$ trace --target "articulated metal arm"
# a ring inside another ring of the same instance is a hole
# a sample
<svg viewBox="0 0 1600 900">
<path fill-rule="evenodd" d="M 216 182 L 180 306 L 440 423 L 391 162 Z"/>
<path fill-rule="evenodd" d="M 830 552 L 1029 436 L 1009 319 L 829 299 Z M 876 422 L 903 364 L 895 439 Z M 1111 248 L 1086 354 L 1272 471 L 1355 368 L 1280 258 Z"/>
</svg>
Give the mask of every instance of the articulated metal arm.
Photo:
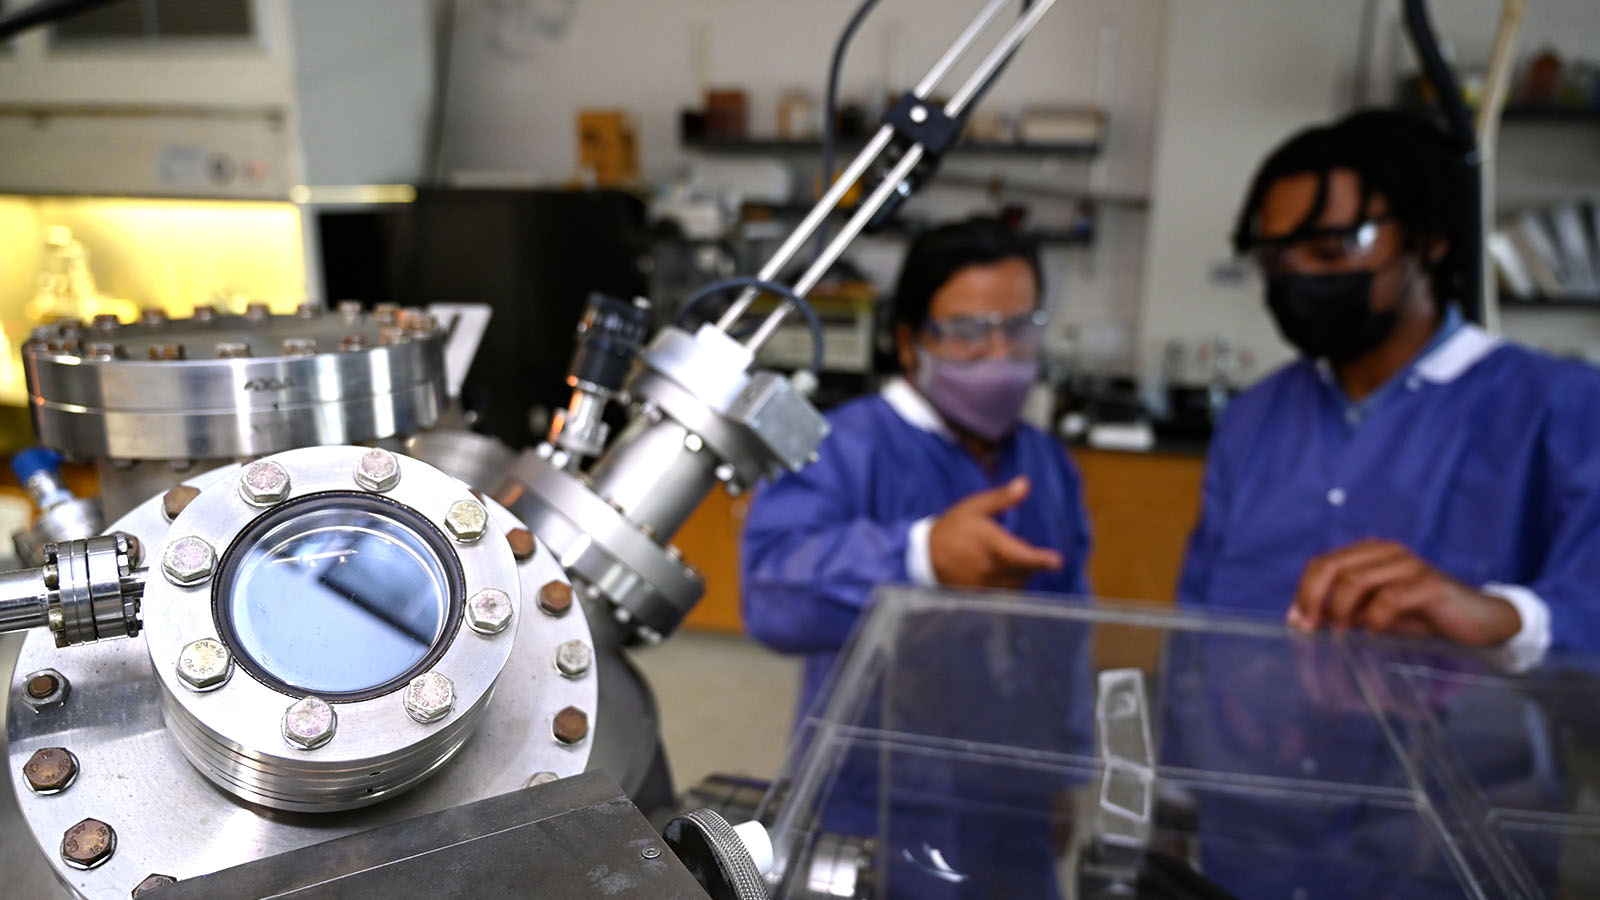
<svg viewBox="0 0 1600 900">
<path fill-rule="evenodd" d="M 139 610 L 144 588 L 145 570 L 137 568 L 140 552 L 138 542 L 126 534 L 118 533 L 44 546 L 45 564 L 39 567 L 0 573 L 0 634 L 45 626 L 54 634 L 57 646 L 81 644 L 103 639 L 138 635 L 140 628 Z"/>
<path fill-rule="evenodd" d="M 828 424 L 808 401 L 805 381 L 755 369 L 755 354 L 844 250 L 880 211 L 909 195 L 958 136 L 965 116 L 1055 0 L 1033 0 L 942 108 L 928 100 L 944 78 L 1011 0 L 990 0 L 915 88 L 897 103 L 880 128 L 758 274 L 769 285 L 810 240 L 847 191 L 881 157 L 890 169 L 789 292 L 789 296 L 742 341 L 732 333 L 760 291 L 746 288 L 716 323 L 703 325 L 693 334 L 673 326 L 663 329 L 645 346 L 625 383 L 614 384 L 573 371 L 574 402 L 553 440 L 519 458 L 497 498 L 516 513 L 554 552 L 600 624 L 612 619 L 621 625 L 614 637 L 656 640 L 674 630 L 704 592 L 703 580 L 669 542 L 710 490 L 720 484 L 733 493 L 807 464 L 828 432 Z M 630 404 L 629 425 L 602 450 L 601 413 L 612 399 Z M 579 362 L 599 355 L 580 348 Z M 612 332 L 585 328 L 585 338 Z M 629 343 L 607 339 L 608 349 Z M 604 319 L 593 311 L 586 324 Z M 582 459 L 600 457 L 585 469 Z"/>
</svg>

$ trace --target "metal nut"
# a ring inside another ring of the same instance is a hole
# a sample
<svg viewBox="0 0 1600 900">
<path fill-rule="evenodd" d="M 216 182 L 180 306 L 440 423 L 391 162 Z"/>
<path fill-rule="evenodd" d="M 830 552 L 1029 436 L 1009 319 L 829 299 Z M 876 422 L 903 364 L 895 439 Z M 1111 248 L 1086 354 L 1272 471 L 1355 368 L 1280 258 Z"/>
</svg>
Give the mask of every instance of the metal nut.
<svg viewBox="0 0 1600 900">
<path fill-rule="evenodd" d="M 266 321 L 271 314 L 269 305 L 263 302 L 256 301 L 247 304 L 245 312 L 245 318 L 249 321 L 258 323 Z"/>
<path fill-rule="evenodd" d="M 215 348 L 215 358 L 220 359 L 229 359 L 248 358 L 252 355 L 249 344 L 244 342 L 219 342 Z"/>
<path fill-rule="evenodd" d="M 314 696 L 307 696 L 288 707 L 282 719 L 282 735 L 295 748 L 308 750 L 315 749 L 327 743 L 334 736 L 337 726 L 337 716 L 331 705 Z"/>
<path fill-rule="evenodd" d="M 361 301 L 357 300 L 342 300 L 337 302 L 336 309 L 341 318 L 348 322 L 352 322 L 358 319 L 362 315 L 363 309 L 363 305 Z"/>
<path fill-rule="evenodd" d="M 497 634 L 504 631 L 509 625 L 513 617 L 513 606 L 510 596 L 504 591 L 490 588 L 477 592 L 467 603 L 466 613 L 469 626 L 475 631 L 484 634 Z"/>
<path fill-rule="evenodd" d="M 199 489 L 186 484 L 180 484 L 170 489 L 163 497 L 163 513 L 168 521 L 174 520 L 200 493 Z"/>
<path fill-rule="evenodd" d="M 529 558 L 535 553 L 536 543 L 531 531 L 525 528 L 515 528 L 508 532 L 506 536 L 514 557 L 517 561 L 523 561 Z"/>
<path fill-rule="evenodd" d="M 396 486 L 400 479 L 400 470 L 397 458 L 389 451 L 379 448 L 373 448 L 363 454 L 358 461 L 354 476 L 357 483 L 366 490 L 376 492 L 385 492 Z"/>
<path fill-rule="evenodd" d="M 586 674 L 592 663 L 592 652 L 588 645 L 579 640 L 569 640 L 559 645 L 556 652 L 556 666 L 561 673 L 569 678 L 578 678 Z"/>
<path fill-rule="evenodd" d="M 475 500 L 461 500 L 452 504 L 446 515 L 446 526 L 450 533 L 459 541 L 465 543 L 473 542 L 481 538 L 487 529 L 488 515 L 484 507 Z"/>
<path fill-rule="evenodd" d="M 23 775 L 31 790 L 40 794 L 54 794 L 63 791 L 71 785 L 80 770 L 77 758 L 65 748 L 53 747 L 36 750 L 23 767 Z"/>
<path fill-rule="evenodd" d="M 565 615 L 571 607 L 573 602 L 572 588 L 567 584 L 557 581 L 551 581 L 542 586 L 538 593 L 538 602 L 541 610 L 550 616 L 559 617 Z"/>
<path fill-rule="evenodd" d="M 116 847 L 116 834 L 109 824 L 91 818 L 87 818 L 67 829 L 63 836 L 60 851 L 62 858 L 69 866 L 80 869 L 91 869 L 103 863 L 113 855 Z"/>
<path fill-rule="evenodd" d="M 53 669 L 45 669 L 30 673 L 24 677 L 23 699 L 31 707 L 38 711 L 63 707 L 70 689 L 70 684 L 62 674 Z"/>
<path fill-rule="evenodd" d="M 163 553 L 162 568 L 169 581 L 179 586 L 192 586 L 203 582 L 213 574 L 216 558 L 214 549 L 201 538 L 194 536 L 185 536 L 170 542 Z"/>
<path fill-rule="evenodd" d="M 285 338 L 280 343 L 280 351 L 284 356 L 295 357 L 313 356 L 316 352 L 316 343 L 314 339 L 308 338 Z"/>
<path fill-rule="evenodd" d="M 135 900 L 145 894 L 158 888 L 177 883 L 178 879 L 173 876 L 161 874 L 151 874 L 132 889 L 131 895 Z"/>
<path fill-rule="evenodd" d="M 428 672 L 413 678 L 404 691 L 404 705 L 409 716 L 418 723 L 429 724 L 440 721 L 452 711 L 455 699 L 453 684 L 449 678 L 437 672 Z"/>
<path fill-rule="evenodd" d="M 269 460 L 259 460 L 246 467 L 240 478 L 240 492 L 246 501 L 257 506 L 270 506 L 281 502 L 288 497 L 290 486 L 290 479 L 287 470 L 277 462 Z"/>
<path fill-rule="evenodd" d="M 588 734 L 588 721 L 587 714 L 582 710 L 570 706 L 563 709 L 555 715 L 552 725 L 552 731 L 554 738 L 564 744 L 575 744 L 583 740 Z"/>
<path fill-rule="evenodd" d="M 181 679 L 191 689 L 202 692 L 213 690 L 225 684 L 231 676 L 233 668 L 231 656 L 228 650 L 220 641 L 210 638 L 203 638 L 185 645 L 180 652 L 176 668 Z"/>
</svg>

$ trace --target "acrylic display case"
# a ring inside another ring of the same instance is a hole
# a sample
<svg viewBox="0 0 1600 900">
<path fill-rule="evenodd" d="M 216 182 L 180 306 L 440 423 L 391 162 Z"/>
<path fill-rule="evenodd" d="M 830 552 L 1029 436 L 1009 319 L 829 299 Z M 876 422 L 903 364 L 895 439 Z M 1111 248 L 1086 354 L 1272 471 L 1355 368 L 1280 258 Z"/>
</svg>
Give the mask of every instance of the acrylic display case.
<svg viewBox="0 0 1600 900">
<path fill-rule="evenodd" d="M 1493 657 L 1426 643 L 1348 634 L 1299 635 L 1270 620 L 1009 595 L 885 588 L 845 651 L 818 706 L 801 721 L 790 760 L 763 807 L 781 870 L 775 897 L 1002 898 L 1028 897 L 1273 898 L 1600 897 L 1600 666 L 1552 658 L 1535 671 L 1508 675 Z"/>
</svg>

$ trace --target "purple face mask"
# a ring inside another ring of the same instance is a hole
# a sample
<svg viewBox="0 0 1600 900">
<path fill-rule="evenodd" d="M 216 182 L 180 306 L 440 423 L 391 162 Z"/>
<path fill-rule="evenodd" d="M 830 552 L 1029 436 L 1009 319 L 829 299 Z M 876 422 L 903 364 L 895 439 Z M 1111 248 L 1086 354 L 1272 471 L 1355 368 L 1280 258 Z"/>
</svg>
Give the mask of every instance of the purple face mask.
<svg viewBox="0 0 1600 900">
<path fill-rule="evenodd" d="M 942 416 L 952 423 L 989 442 L 998 442 L 1016 429 L 1024 402 L 1037 376 L 1037 361 L 1032 359 L 986 358 L 965 362 L 943 359 L 918 346 L 915 385 Z"/>
</svg>

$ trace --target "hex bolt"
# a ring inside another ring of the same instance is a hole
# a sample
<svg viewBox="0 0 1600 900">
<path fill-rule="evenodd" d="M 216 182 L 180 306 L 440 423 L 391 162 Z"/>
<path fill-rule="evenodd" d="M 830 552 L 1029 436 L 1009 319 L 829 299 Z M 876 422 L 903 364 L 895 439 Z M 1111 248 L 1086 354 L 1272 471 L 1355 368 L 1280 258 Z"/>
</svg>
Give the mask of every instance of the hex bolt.
<svg viewBox="0 0 1600 900">
<path fill-rule="evenodd" d="M 282 734 L 286 741 L 298 749 L 311 750 L 326 744 L 334 736 L 337 726 L 337 716 L 331 705 L 314 696 L 307 696 L 288 707 L 282 719 Z"/>
<path fill-rule="evenodd" d="M 210 322 L 214 320 L 216 315 L 216 310 L 215 306 L 208 304 L 198 304 L 193 307 L 191 314 L 191 318 L 195 321 L 200 322 Z"/>
<path fill-rule="evenodd" d="M 374 319 L 383 324 L 397 324 L 401 309 L 398 303 L 388 302 L 376 303 L 373 309 Z"/>
<path fill-rule="evenodd" d="M 418 723 L 429 724 L 442 720 L 452 711 L 455 699 L 453 684 L 449 678 L 437 672 L 427 672 L 412 679 L 403 693 L 404 703 L 407 714 Z"/>
<path fill-rule="evenodd" d="M 215 358 L 220 359 L 232 359 L 249 358 L 251 354 L 250 344 L 243 342 L 221 342 L 215 345 Z"/>
<path fill-rule="evenodd" d="M 573 596 L 570 585 L 557 581 L 551 581 L 542 586 L 538 593 L 538 603 L 541 610 L 548 615 L 555 617 L 564 616 L 572 606 Z"/>
<path fill-rule="evenodd" d="M 120 345 L 110 342 L 89 342 L 86 347 L 85 355 L 91 359 L 105 361 L 114 360 L 124 354 Z"/>
<path fill-rule="evenodd" d="M 525 528 L 515 528 L 506 533 L 506 537 L 514 556 L 517 561 L 525 561 L 534 555 L 536 548 L 536 543 L 531 531 Z"/>
<path fill-rule="evenodd" d="M 154 327 L 160 327 L 166 325 L 170 319 L 164 310 L 158 308 L 142 309 L 140 316 L 141 323 L 147 326 Z"/>
<path fill-rule="evenodd" d="M 95 315 L 92 322 L 92 326 L 94 330 L 104 332 L 115 332 L 120 326 L 120 320 L 118 316 L 114 314 L 103 313 Z"/>
<path fill-rule="evenodd" d="M 60 852 L 64 862 L 71 867 L 79 869 L 92 869 L 102 864 L 112 856 L 116 848 L 116 834 L 109 824 L 87 817 L 64 832 Z"/>
<path fill-rule="evenodd" d="M 363 306 L 361 301 L 357 300 L 342 300 L 337 302 L 336 309 L 341 318 L 348 322 L 353 322 L 359 319 L 363 311 Z"/>
<path fill-rule="evenodd" d="M 513 617 L 513 605 L 510 597 L 505 591 L 489 588 L 475 593 L 467 603 L 466 614 L 469 626 L 475 631 L 486 635 L 502 633 L 509 625 Z"/>
<path fill-rule="evenodd" d="M 461 500 L 452 504 L 446 515 L 445 522 L 447 529 L 456 540 L 465 543 L 477 541 L 484 535 L 488 522 L 487 510 L 475 500 Z"/>
<path fill-rule="evenodd" d="M 165 575 L 172 584 L 187 587 L 202 583 L 212 575 L 216 560 L 215 550 L 207 542 L 196 536 L 185 536 L 168 543 L 163 554 L 162 568 Z"/>
<path fill-rule="evenodd" d="M 321 313 L 321 308 L 319 304 L 313 301 L 304 301 L 298 305 L 296 312 L 296 316 L 303 319 L 317 318 Z"/>
<path fill-rule="evenodd" d="M 400 470 L 397 458 L 389 451 L 379 448 L 367 450 L 358 460 L 354 476 L 356 483 L 366 490 L 374 492 L 385 492 L 395 487 L 400 479 Z"/>
<path fill-rule="evenodd" d="M 685 435 L 683 442 L 683 446 L 692 453 L 698 453 L 704 448 L 703 440 L 696 434 L 691 432 Z"/>
<path fill-rule="evenodd" d="M 316 343 L 314 339 L 306 338 L 285 338 L 280 345 L 281 352 L 284 356 L 293 357 L 303 357 L 315 355 L 316 351 Z"/>
<path fill-rule="evenodd" d="M 210 638 L 202 638 L 185 645 L 180 652 L 176 667 L 180 677 L 187 687 L 198 692 L 207 692 L 223 686 L 231 677 L 233 666 L 230 652 L 220 641 Z"/>
<path fill-rule="evenodd" d="M 566 677 L 576 679 L 586 674 L 592 664 L 592 652 L 588 645 L 579 640 L 570 640 L 558 645 L 555 660 L 558 670 Z"/>
<path fill-rule="evenodd" d="M 149 360 L 160 361 L 180 361 L 186 359 L 186 350 L 183 344 L 162 343 L 150 346 L 148 354 Z"/>
<path fill-rule="evenodd" d="M 170 522 L 178 517 L 201 492 L 198 488 L 185 484 L 179 484 L 168 491 L 163 497 L 162 507 L 165 518 Z"/>
<path fill-rule="evenodd" d="M 265 507 L 277 504 L 287 498 L 290 490 L 290 479 L 287 470 L 277 462 L 270 460 L 259 460 L 246 467 L 240 478 L 240 491 L 245 500 L 253 505 Z"/>
<path fill-rule="evenodd" d="M 132 889 L 131 895 L 135 900 L 145 894 L 158 888 L 168 886 L 179 882 L 176 877 L 163 874 L 151 874 Z"/>
<path fill-rule="evenodd" d="M 531 788 L 559 780 L 559 776 L 556 773 L 548 771 L 542 771 L 536 773 L 527 780 L 525 787 Z"/>
<path fill-rule="evenodd" d="M 31 790 L 39 794 L 47 795 L 59 793 L 65 790 L 73 783 L 79 771 L 79 763 L 74 754 L 64 748 L 52 747 L 36 750 L 23 767 L 23 775 Z"/>
<path fill-rule="evenodd" d="M 358 351 L 366 349 L 368 345 L 366 337 L 359 333 L 348 333 L 341 338 L 340 347 L 340 351 Z"/>
<path fill-rule="evenodd" d="M 244 315 L 247 320 L 253 322 L 263 322 L 270 318 L 270 307 L 266 303 L 257 301 L 248 303 Z"/>
<path fill-rule="evenodd" d="M 556 740 L 564 744 L 571 745 L 580 742 L 587 736 L 589 728 L 587 714 L 576 707 L 568 706 L 556 714 L 552 723 L 552 733 Z"/>
</svg>

